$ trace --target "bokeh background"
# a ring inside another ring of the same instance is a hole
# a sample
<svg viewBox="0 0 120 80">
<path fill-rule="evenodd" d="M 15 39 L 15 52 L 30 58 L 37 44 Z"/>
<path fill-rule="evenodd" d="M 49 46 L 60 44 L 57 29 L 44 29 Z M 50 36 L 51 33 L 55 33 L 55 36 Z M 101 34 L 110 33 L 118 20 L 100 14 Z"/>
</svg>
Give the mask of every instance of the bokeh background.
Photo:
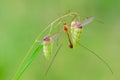
<svg viewBox="0 0 120 80">
<path fill-rule="evenodd" d="M 88 16 L 94 16 L 96 20 L 85 27 L 82 34 L 81 39 L 81 43 L 85 45 L 94 51 L 108 62 L 111 66 L 114 72 L 114 75 L 112 75 L 106 66 L 97 58 L 88 51 L 81 47 L 78 47 L 74 49 L 69 49 L 66 43 L 57 56 L 49 72 L 48 71 L 48 76 L 43 78 L 44 72 L 47 66 L 47 61 L 45 61 L 44 57 L 42 52 L 40 53 L 29 67 L 25 73 L 22 77 L 21 80 L 119 80 L 120 78 L 120 1 L 118 0 L 0 0 L 0 80 L 11 80 L 14 74 L 20 63 L 26 54 L 27 51 L 32 44 L 35 38 L 50 22 L 54 20 L 58 17 L 62 15 L 69 10 L 77 12 L 84 18 Z M 103 23 L 105 24 L 100 23 L 99 21 L 105 22 Z"/>
</svg>

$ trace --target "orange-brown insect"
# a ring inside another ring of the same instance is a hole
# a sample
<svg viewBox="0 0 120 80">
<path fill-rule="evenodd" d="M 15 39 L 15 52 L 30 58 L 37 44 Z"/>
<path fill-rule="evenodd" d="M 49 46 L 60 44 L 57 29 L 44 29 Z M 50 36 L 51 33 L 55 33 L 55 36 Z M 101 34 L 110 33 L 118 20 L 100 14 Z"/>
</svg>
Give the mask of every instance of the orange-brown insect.
<svg viewBox="0 0 120 80">
<path fill-rule="evenodd" d="M 70 49 L 71 48 L 73 48 L 73 45 L 70 38 L 68 25 L 65 23 L 64 24 L 64 31 L 66 32 L 68 39 Z"/>
</svg>

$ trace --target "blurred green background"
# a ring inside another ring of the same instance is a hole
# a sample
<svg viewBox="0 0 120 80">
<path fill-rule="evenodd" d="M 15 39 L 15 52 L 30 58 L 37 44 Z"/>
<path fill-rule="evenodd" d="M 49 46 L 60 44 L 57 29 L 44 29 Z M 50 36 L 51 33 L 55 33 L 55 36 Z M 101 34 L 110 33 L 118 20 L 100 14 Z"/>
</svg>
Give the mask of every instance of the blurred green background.
<svg viewBox="0 0 120 80">
<path fill-rule="evenodd" d="M 69 49 L 67 45 L 64 45 L 60 52 L 57 56 L 49 72 L 48 71 L 48 76 L 43 79 L 42 79 L 43 75 L 44 72 L 47 66 L 47 61 L 45 61 L 44 57 L 42 52 L 40 53 L 30 66 L 20 80 L 119 80 L 120 78 L 120 1 L 118 0 L 0 0 L 0 80 L 9 80 L 14 76 L 15 72 L 26 53 L 29 48 L 32 44 L 35 38 L 49 23 L 69 10 L 74 11 L 80 13 L 80 16 L 84 17 L 84 18 L 88 16 L 93 16 L 97 19 L 85 27 L 81 37 L 81 43 L 85 45 L 96 52 L 99 55 L 105 59 L 111 66 L 114 72 L 114 75 L 112 75 L 106 66 L 97 58 L 93 55 L 90 54 L 90 52 L 81 47 L 77 47 L 76 49 Z M 104 22 L 104 25 L 97 21 L 97 20 Z"/>
</svg>

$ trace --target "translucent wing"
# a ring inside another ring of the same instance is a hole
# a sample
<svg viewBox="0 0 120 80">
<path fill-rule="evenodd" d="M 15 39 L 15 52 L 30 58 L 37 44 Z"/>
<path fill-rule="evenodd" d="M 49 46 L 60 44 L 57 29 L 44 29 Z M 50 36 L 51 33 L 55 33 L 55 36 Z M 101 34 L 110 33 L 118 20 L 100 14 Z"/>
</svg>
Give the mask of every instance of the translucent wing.
<svg viewBox="0 0 120 80">
<path fill-rule="evenodd" d="M 94 17 L 90 17 L 88 18 L 84 21 L 82 22 L 82 26 L 86 26 L 84 25 L 88 24 L 94 20 Z"/>
<path fill-rule="evenodd" d="M 54 34 L 52 37 L 51 35 L 52 41 L 54 41 L 58 39 L 60 34 L 58 33 Z"/>
</svg>

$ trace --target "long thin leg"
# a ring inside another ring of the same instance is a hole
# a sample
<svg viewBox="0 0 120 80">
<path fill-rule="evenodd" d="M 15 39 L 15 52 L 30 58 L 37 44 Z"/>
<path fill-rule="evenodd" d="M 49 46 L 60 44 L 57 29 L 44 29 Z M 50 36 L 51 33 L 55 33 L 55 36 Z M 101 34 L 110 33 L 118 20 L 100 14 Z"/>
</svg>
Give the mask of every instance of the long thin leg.
<svg viewBox="0 0 120 80">
<path fill-rule="evenodd" d="M 108 68 L 111 72 L 113 75 L 113 72 L 109 64 L 102 58 L 93 51 L 83 45 L 79 43 L 79 45 L 89 51 L 102 61 Z"/>
<path fill-rule="evenodd" d="M 51 61 L 46 71 L 45 72 L 45 76 L 47 76 L 49 70 L 53 63 L 55 59 L 55 58 L 57 55 L 62 46 L 62 43 L 58 48 L 56 52 Z"/>
</svg>

